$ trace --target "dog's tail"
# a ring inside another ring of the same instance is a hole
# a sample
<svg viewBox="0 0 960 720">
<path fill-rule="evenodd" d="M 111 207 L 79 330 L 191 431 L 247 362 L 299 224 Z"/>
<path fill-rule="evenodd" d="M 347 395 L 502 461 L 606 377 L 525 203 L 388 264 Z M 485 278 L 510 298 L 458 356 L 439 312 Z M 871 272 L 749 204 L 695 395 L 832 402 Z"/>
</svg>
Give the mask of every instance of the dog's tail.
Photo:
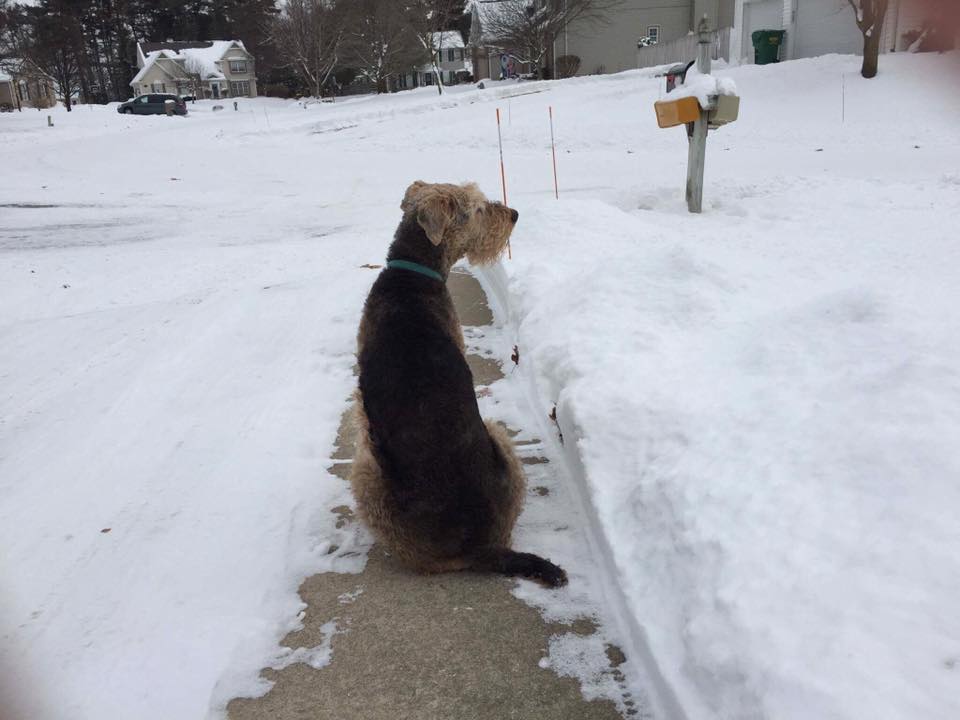
<svg viewBox="0 0 960 720">
<path fill-rule="evenodd" d="M 534 554 L 528 553 L 521 553 L 505 548 L 488 548 L 472 554 L 471 569 L 512 576 L 518 576 L 530 579 L 549 587 L 559 587 L 567 584 L 568 580 L 566 573 L 563 569 L 549 561 Z"/>
</svg>

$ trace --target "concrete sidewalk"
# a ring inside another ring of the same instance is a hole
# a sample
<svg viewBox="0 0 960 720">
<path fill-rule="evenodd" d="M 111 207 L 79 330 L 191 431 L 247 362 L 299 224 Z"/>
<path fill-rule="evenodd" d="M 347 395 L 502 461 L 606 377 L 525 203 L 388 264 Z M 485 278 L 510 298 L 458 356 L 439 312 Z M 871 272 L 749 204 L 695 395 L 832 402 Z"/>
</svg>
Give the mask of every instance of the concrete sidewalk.
<svg viewBox="0 0 960 720">
<path fill-rule="evenodd" d="M 279 670 L 266 669 L 261 674 L 276 684 L 263 698 L 231 700 L 227 709 L 231 720 L 273 719 L 390 720 L 496 720 L 519 717 L 525 720 L 610 719 L 622 717 L 612 700 L 584 700 L 577 679 L 558 676 L 538 664 L 548 653 L 549 637 L 561 633 L 592 634 L 597 627 L 587 618 L 568 624 L 546 623 L 537 610 L 513 596 L 510 591 L 516 581 L 498 576 L 461 573 L 425 577 L 410 574 L 374 545 L 362 574 L 324 573 L 306 579 L 299 592 L 307 607 L 302 629 L 283 639 L 288 647 L 315 647 L 329 641 L 333 660 L 319 670 L 300 662 Z M 493 323 L 481 286 L 471 275 L 456 270 L 448 280 L 463 326 L 483 326 Z M 484 387 L 502 376 L 498 362 L 473 354 L 469 359 L 476 384 Z M 353 442 L 345 419 L 339 437 L 333 472 L 346 479 Z M 611 645 L 606 648 L 612 677 L 623 680 L 617 666 L 624 662 L 623 652 Z M 529 469 L 548 460 L 535 455 L 535 443 L 531 453 L 517 447 Z M 628 716 L 640 716 L 634 701 L 624 691 L 622 700 Z M 335 508 L 341 523 L 355 522 L 348 507 Z M 548 489 L 531 482 L 530 495 L 546 495 Z M 335 620 L 336 631 L 326 636 Z"/>
</svg>

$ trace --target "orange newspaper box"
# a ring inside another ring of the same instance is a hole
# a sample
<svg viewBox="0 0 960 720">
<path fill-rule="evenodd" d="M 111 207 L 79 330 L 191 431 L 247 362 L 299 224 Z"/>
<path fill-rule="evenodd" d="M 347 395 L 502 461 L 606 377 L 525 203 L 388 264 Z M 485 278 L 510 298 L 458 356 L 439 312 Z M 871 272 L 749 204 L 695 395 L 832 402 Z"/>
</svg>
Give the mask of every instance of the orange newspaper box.
<svg viewBox="0 0 960 720">
<path fill-rule="evenodd" d="M 675 100 L 666 100 L 654 102 L 659 128 L 666 128 L 697 121 L 700 116 L 701 108 L 696 97 L 685 97 Z"/>
</svg>

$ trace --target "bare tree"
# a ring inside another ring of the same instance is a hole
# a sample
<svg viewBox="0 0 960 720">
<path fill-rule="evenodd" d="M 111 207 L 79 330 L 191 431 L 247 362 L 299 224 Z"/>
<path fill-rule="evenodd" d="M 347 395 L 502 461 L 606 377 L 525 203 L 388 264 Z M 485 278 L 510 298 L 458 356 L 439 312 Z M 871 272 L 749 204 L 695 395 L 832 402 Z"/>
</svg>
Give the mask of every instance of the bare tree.
<svg viewBox="0 0 960 720">
<path fill-rule="evenodd" d="M 857 24 L 864 38 L 863 60 L 861 73 L 864 78 L 872 78 L 877 75 L 879 53 L 883 27 L 889 0 L 848 0 L 855 12 Z"/>
<path fill-rule="evenodd" d="M 11 22 L 9 15 L 8 0 L 0 0 L 0 58 L 2 58 L 8 50 L 8 27 Z"/>
<path fill-rule="evenodd" d="M 552 42 L 575 21 L 583 25 L 607 23 L 607 12 L 619 4 L 622 0 L 478 0 L 487 6 L 481 20 L 484 37 L 490 38 L 500 46 L 516 55 L 521 62 L 533 64 L 539 77 L 542 73 L 549 57 Z"/>
<path fill-rule="evenodd" d="M 410 6 L 397 0 L 353 0 L 345 34 L 345 62 L 357 68 L 359 72 L 375 85 L 378 93 L 388 92 L 391 77 L 409 70 L 422 60 L 423 49 L 416 36 L 411 18 L 413 11 Z"/>
<path fill-rule="evenodd" d="M 442 73 L 438 60 L 438 55 L 444 48 L 444 31 L 453 32 L 448 30 L 453 21 L 463 14 L 464 0 L 417 0 L 411 4 L 412 21 L 414 33 L 423 49 L 424 64 L 430 64 L 437 79 L 438 94 L 443 94 L 443 84 Z"/>
<path fill-rule="evenodd" d="M 345 34 L 345 21 L 344 2 L 332 0 L 287 0 L 279 17 L 274 21 L 270 39 L 276 48 L 281 61 L 310 88 L 313 95 L 318 98 L 338 64 Z"/>
<path fill-rule="evenodd" d="M 30 9 L 33 14 L 31 26 L 22 28 L 17 37 L 16 50 L 21 57 L 29 60 L 44 73 L 52 78 L 68 112 L 72 110 L 73 94 L 80 89 L 81 62 L 84 56 L 81 23 L 75 13 L 76 8 L 66 0 L 46 0 L 39 6 Z"/>
</svg>

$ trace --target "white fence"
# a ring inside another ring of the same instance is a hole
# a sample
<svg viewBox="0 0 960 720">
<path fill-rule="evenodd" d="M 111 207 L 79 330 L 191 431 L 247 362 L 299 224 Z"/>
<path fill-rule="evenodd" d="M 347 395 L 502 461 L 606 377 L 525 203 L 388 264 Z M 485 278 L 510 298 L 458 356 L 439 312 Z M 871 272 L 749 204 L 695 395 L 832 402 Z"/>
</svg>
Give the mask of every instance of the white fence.
<svg viewBox="0 0 960 720">
<path fill-rule="evenodd" d="M 698 48 L 698 39 L 697 34 L 692 33 L 673 41 L 654 45 L 638 49 L 638 68 L 650 67 L 672 63 L 688 62 L 697 58 Z M 711 55 L 713 60 L 723 59 L 729 61 L 732 28 L 728 27 L 717 30 L 711 33 L 712 44 Z"/>
</svg>

